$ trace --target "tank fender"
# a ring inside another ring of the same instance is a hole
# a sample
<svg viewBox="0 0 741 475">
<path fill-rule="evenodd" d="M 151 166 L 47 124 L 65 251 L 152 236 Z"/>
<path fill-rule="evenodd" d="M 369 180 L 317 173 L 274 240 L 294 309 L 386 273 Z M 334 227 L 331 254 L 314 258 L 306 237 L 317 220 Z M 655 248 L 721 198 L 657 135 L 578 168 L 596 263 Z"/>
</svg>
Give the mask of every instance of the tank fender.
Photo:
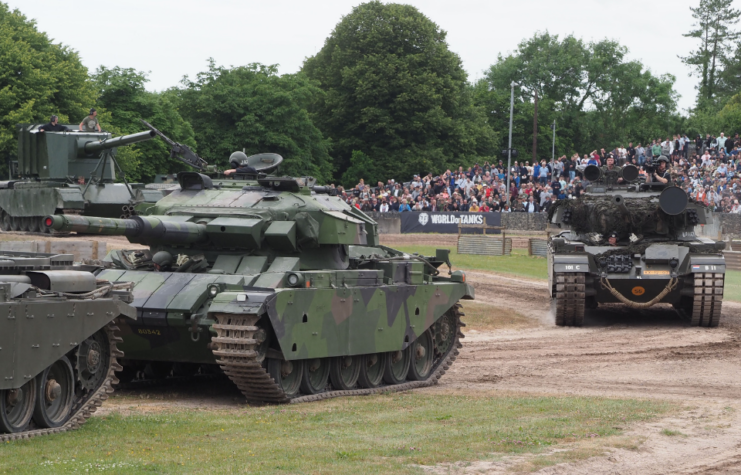
<svg viewBox="0 0 741 475">
<path fill-rule="evenodd" d="M 688 271 L 691 273 L 704 273 L 708 272 L 717 273 L 725 273 L 726 269 L 724 257 L 717 255 L 690 255 L 690 265 Z"/>
<path fill-rule="evenodd" d="M 589 256 L 586 254 L 571 255 L 557 254 L 553 256 L 553 272 L 589 272 Z"/>
<path fill-rule="evenodd" d="M 18 388 L 91 335 L 105 326 L 120 314 L 131 315 L 130 310 L 122 311 L 126 304 L 119 300 L 110 299 L 46 301 L 42 299 L 29 299 L 21 304 L 14 302 L 0 302 L 0 340 L 5 343 L 2 347 L 3 356 L 0 360 L 0 390 Z M 11 286 L 10 282 L 0 286 Z"/>
</svg>

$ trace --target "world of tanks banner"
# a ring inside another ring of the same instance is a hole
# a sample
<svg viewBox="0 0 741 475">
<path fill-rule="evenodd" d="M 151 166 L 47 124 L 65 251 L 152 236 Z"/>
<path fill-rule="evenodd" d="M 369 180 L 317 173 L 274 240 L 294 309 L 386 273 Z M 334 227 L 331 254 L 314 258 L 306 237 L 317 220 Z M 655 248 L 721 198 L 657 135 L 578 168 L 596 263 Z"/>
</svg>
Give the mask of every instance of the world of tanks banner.
<svg viewBox="0 0 741 475">
<path fill-rule="evenodd" d="M 476 225 L 501 226 L 501 213 L 497 212 L 482 213 L 454 212 L 405 212 L 400 213 L 401 221 L 401 233 L 458 233 L 458 223 L 466 225 Z M 463 228 L 463 233 L 476 234 L 481 234 L 483 229 L 469 228 Z M 500 232 L 487 230 L 487 234 L 497 234 Z"/>
</svg>

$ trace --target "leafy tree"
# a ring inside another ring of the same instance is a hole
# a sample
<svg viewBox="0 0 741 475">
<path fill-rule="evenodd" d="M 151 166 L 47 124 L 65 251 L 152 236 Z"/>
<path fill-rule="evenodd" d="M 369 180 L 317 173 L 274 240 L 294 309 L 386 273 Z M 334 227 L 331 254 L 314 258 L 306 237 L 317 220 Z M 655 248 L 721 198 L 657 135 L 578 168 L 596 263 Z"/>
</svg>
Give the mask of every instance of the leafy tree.
<svg viewBox="0 0 741 475">
<path fill-rule="evenodd" d="M 732 29 L 734 25 L 738 23 L 741 16 L 741 11 L 732 8 L 733 0 L 700 0 L 699 6 L 695 8 L 689 7 L 696 22 L 693 29 L 683 36 L 697 39 L 700 43 L 698 48 L 685 57 L 679 58 L 692 69 L 689 75 L 699 75 L 700 83 L 698 87 L 698 104 L 702 107 L 711 106 L 718 89 L 718 82 L 721 75 L 719 70 L 723 65 L 734 41 L 739 38 L 740 33 Z"/>
<path fill-rule="evenodd" d="M 5 160 L 6 155 L 15 156 L 17 152 L 17 138 L 15 124 L 22 123 L 47 122 L 52 114 L 58 115 L 61 123 L 79 123 L 95 101 L 95 90 L 89 78 L 87 69 L 83 66 L 77 53 L 66 46 L 52 43 L 46 34 L 37 30 L 35 22 L 28 19 L 17 10 L 11 11 L 7 4 L 0 2 L 0 158 L 0 169 L 4 175 L 7 171 Z"/>
<path fill-rule="evenodd" d="M 458 164 L 471 163 L 475 158 L 492 154 L 495 136 L 482 110 L 474 106 L 472 100 L 473 93 L 459 57 L 448 49 L 445 32 L 412 6 L 373 1 L 356 7 L 338 23 L 320 52 L 305 61 L 303 71 L 311 78 L 319 81 L 326 94 L 319 97 L 312 110 L 319 128 L 332 140 L 337 169 L 342 173 L 353 167 L 352 156 L 357 151 L 373 158 L 379 170 L 401 177 L 411 177 L 414 173 L 439 171 Z"/>
<path fill-rule="evenodd" d="M 115 67 L 111 69 L 101 66 L 92 77 L 99 92 L 98 103 L 103 109 L 100 118 L 100 122 L 104 128 L 116 133 L 130 134 L 148 129 L 138 120 L 145 119 L 172 139 L 195 149 L 195 135 L 190 124 L 183 119 L 176 106 L 178 98 L 171 93 L 160 93 L 145 91 L 145 85 L 148 80 L 146 74 L 130 68 Z M 149 181 L 157 174 L 170 173 L 176 171 L 190 168 L 176 159 L 170 158 L 169 147 L 161 138 L 155 138 L 149 141 L 118 149 L 118 160 L 129 179 Z"/>
<path fill-rule="evenodd" d="M 347 187 L 352 187 L 356 185 L 363 179 L 366 184 L 374 185 L 379 181 L 386 181 L 388 173 L 379 167 L 377 162 L 361 151 L 352 151 L 350 162 L 350 167 L 342 174 L 342 183 Z"/>
<path fill-rule="evenodd" d="M 227 166 L 230 153 L 244 149 L 248 155 L 263 152 L 279 153 L 285 158 L 280 173 L 297 176 L 311 175 L 322 181 L 330 180 L 332 171 L 331 159 L 328 153 L 328 144 L 309 116 L 307 106 L 323 93 L 314 83 L 300 74 L 278 76 L 276 65 L 268 66 L 255 63 L 245 66 L 227 68 L 217 67 L 211 58 L 208 71 L 199 73 L 195 81 L 185 78 L 183 82 L 184 88 L 170 92 L 177 95 L 180 109 L 184 117 L 193 125 L 202 157 L 211 163 Z"/>
<path fill-rule="evenodd" d="M 555 118 L 557 123 L 556 154 L 588 153 L 593 150 L 667 135 L 678 117 L 675 112 L 677 95 L 673 88 L 674 77 L 669 75 L 655 77 L 638 61 L 624 61 L 628 49 L 616 42 L 607 40 L 587 43 L 570 35 L 562 39 L 545 31 L 522 41 L 514 52 L 507 56 L 500 55 L 483 80 L 477 84 L 477 103 L 487 105 L 490 112 L 489 121 L 496 130 L 506 131 L 508 127 L 510 84 L 515 81 L 515 130 L 522 159 L 530 159 L 532 152 L 532 126 L 534 94 L 538 94 L 539 131 L 537 156 L 541 158 L 550 157 L 552 144 L 550 125 Z M 499 145 L 506 148 L 506 137 L 503 132 Z"/>
</svg>

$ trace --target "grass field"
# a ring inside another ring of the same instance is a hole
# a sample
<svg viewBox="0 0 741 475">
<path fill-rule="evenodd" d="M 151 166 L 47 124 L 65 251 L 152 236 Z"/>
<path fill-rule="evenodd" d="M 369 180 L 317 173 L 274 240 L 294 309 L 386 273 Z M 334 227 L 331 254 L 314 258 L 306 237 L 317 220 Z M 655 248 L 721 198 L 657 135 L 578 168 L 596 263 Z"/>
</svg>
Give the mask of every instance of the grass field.
<svg viewBox="0 0 741 475">
<path fill-rule="evenodd" d="M 466 254 L 458 254 L 456 248 L 444 246 L 400 246 L 394 247 L 408 253 L 416 252 L 420 254 L 434 256 L 436 248 L 451 248 L 451 260 L 454 270 L 477 270 L 504 273 L 525 277 L 541 279 L 547 279 L 547 262 L 546 258 L 527 256 L 527 250 L 521 249 L 514 249 L 511 256 L 486 256 Z"/>
<path fill-rule="evenodd" d="M 421 465 L 484 459 L 515 453 L 540 453 L 538 467 L 565 459 L 562 451 L 553 459 L 549 458 L 548 447 L 569 442 L 600 440 L 604 448 L 613 443 L 623 445 L 622 428 L 632 422 L 649 420 L 673 410 L 674 406 L 664 402 L 573 397 L 478 397 L 413 394 L 406 393 L 357 398 L 346 398 L 293 406 L 223 410 L 162 411 L 157 413 L 138 413 L 137 398 L 130 398 L 132 405 L 128 415 L 115 414 L 93 418 L 79 430 L 69 433 L 3 444 L 0 448 L 0 473 L 88 473 L 105 472 L 133 474 L 158 472 L 177 473 L 419 473 Z M 576 446 L 573 455 L 578 458 L 595 455 L 594 451 L 583 453 Z M 127 398 L 121 398 L 118 402 L 126 407 Z"/>
</svg>

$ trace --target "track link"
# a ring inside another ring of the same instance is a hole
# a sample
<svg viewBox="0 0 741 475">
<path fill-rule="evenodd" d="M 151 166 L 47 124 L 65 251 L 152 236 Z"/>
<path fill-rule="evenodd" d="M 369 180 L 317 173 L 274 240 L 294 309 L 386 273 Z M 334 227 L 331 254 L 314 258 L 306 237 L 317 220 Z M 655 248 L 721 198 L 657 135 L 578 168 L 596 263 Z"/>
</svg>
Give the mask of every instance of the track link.
<svg viewBox="0 0 741 475">
<path fill-rule="evenodd" d="M 104 329 L 108 337 L 110 354 L 106 377 L 97 388 L 89 392 L 80 400 L 76 401 L 67 422 L 60 427 L 47 429 L 33 429 L 23 432 L 8 434 L 0 434 L 0 442 L 27 439 L 40 436 L 60 433 L 79 428 L 97 410 L 113 391 L 112 385 L 119 382 L 114 373 L 122 369 L 118 362 L 118 357 L 123 357 L 123 353 L 118 349 L 116 344 L 123 340 L 115 334 L 119 329 L 115 324 L 109 323 Z"/>
<path fill-rule="evenodd" d="M 717 327 L 720 321 L 723 296 L 724 282 L 724 274 L 720 273 L 696 273 L 694 276 L 694 295 L 692 301 L 691 307 L 686 309 L 687 313 L 689 314 L 691 326 L 712 327 Z"/>
<path fill-rule="evenodd" d="M 554 277 L 554 287 L 552 295 L 552 310 L 555 316 L 556 324 L 560 326 L 582 326 L 584 317 L 585 307 L 585 283 L 586 277 L 584 273 L 556 273 Z"/>
<path fill-rule="evenodd" d="M 387 392 L 396 392 L 435 385 L 456 359 L 462 346 L 459 339 L 465 338 L 460 329 L 465 325 L 459 320 L 464 314 L 460 311 L 461 305 L 457 302 L 449 311 L 454 312 L 457 322 L 455 339 L 446 353 L 438 357 L 429 376 L 423 381 L 410 381 L 399 384 L 381 386 L 370 389 L 330 390 L 318 394 L 298 396 L 293 398 L 287 397 L 281 388 L 268 373 L 263 364 L 264 356 L 258 347 L 262 340 L 261 329 L 255 325 L 260 318 L 256 315 L 242 315 L 220 314 L 216 315 L 218 323 L 213 326 L 217 333 L 217 337 L 213 339 L 219 348 L 213 351 L 217 358 L 217 362 L 226 374 L 237 386 L 250 404 L 277 404 L 310 402 L 339 397 L 369 395 Z"/>
</svg>

